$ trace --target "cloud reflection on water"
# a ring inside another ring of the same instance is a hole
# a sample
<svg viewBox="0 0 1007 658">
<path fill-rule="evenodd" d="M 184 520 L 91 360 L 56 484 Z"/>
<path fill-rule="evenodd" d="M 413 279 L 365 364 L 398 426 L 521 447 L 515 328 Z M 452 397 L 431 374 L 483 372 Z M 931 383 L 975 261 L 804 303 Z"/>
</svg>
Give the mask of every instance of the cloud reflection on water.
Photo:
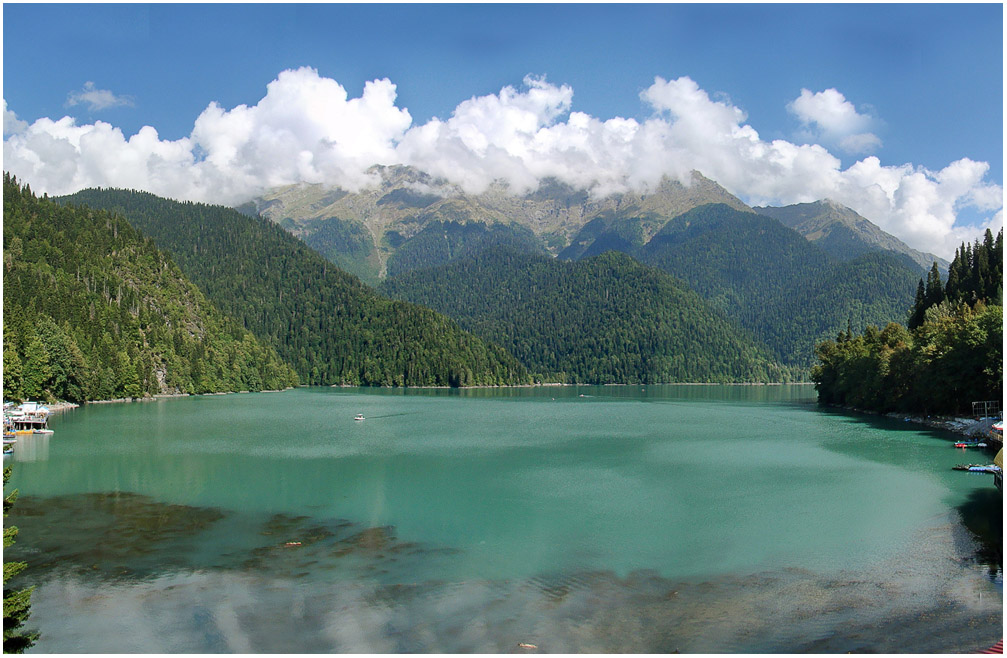
<svg viewBox="0 0 1007 658">
<path fill-rule="evenodd" d="M 393 526 L 367 527 L 348 520 L 277 514 L 250 517 L 215 509 L 162 504 L 134 494 L 92 494 L 18 501 L 14 521 L 33 542 L 16 546 L 31 566 L 23 577 L 37 584 L 30 624 L 43 630 L 38 650 L 49 652 L 511 653 L 527 642 L 549 653 L 784 652 L 958 652 L 987 646 L 1002 632 L 1002 582 L 992 588 L 982 565 L 961 556 L 973 555 L 976 547 L 964 527 L 947 519 L 918 534 L 916 552 L 867 570 L 825 575 L 798 568 L 694 580 L 673 580 L 643 569 L 622 575 L 609 571 L 581 571 L 540 575 L 519 579 L 449 579 L 433 577 L 436 565 L 465 557 L 454 549 L 411 542 L 398 536 Z"/>
</svg>

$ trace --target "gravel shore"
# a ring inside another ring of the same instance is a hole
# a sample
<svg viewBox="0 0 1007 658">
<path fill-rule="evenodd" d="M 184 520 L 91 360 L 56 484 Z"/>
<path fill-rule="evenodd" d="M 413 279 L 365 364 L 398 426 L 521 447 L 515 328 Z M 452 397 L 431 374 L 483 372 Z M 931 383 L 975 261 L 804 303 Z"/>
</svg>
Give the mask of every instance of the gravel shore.
<svg viewBox="0 0 1007 658">
<path fill-rule="evenodd" d="M 977 420 L 969 417 L 924 416 L 914 416 L 896 413 L 885 414 L 892 418 L 902 419 L 934 428 L 944 430 L 970 438 L 990 438 L 990 431 L 993 424 L 1000 419 L 994 418 L 985 418 Z"/>
</svg>

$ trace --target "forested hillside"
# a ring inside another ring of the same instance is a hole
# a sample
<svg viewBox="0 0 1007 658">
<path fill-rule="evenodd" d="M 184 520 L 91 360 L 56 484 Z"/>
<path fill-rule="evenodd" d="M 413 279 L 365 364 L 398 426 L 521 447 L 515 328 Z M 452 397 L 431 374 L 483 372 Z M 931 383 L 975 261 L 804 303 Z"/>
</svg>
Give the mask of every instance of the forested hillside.
<svg viewBox="0 0 1007 658">
<path fill-rule="evenodd" d="M 681 278 L 719 310 L 761 339 L 781 363 L 808 368 L 812 364 L 814 344 L 851 323 L 858 327 L 903 319 L 910 304 L 919 270 L 908 258 L 885 252 L 869 254 L 848 262 L 838 262 L 794 231 L 771 218 L 717 204 L 701 206 L 672 219 L 645 245 L 636 252 L 640 260 Z"/>
<path fill-rule="evenodd" d="M 437 266 L 493 247 L 507 246 L 516 251 L 544 255 L 548 253 L 537 237 L 528 229 L 519 225 L 497 224 L 490 226 L 476 222 L 462 224 L 458 222 L 430 221 L 422 230 L 407 241 L 401 239 L 394 231 L 386 234 L 398 250 L 388 258 L 387 275 L 392 276 L 413 270 Z"/>
<path fill-rule="evenodd" d="M 305 230 L 301 236 L 307 245 L 321 254 L 341 269 L 360 278 L 364 282 L 372 285 L 378 282 L 381 265 L 368 230 L 364 225 L 358 222 L 344 222 L 337 220 L 311 220 L 304 223 Z M 280 225 L 289 229 L 290 223 Z"/>
<path fill-rule="evenodd" d="M 293 186 L 276 191 L 249 205 L 312 245 L 332 261 L 352 268 L 372 281 L 443 264 L 502 242 L 527 253 L 552 253 L 565 260 L 583 260 L 612 250 L 622 252 L 679 278 L 737 326 L 764 343 L 774 361 L 809 372 L 814 360 L 813 345 L 851 324 L 857 328 L 904 320 L 921 269 L 905 257 L 923 257 L 849 209 L 827 202 L 764 211 L 801 225 L 807 236 L 766 215 L 757 214 L 712 181 L 693 171 L 689 185 L 667 179 L 647 194 L 626 193 L 598 199 L 555 181 L 545 183 L 532 194 L 516 197 L 495 189 L 473 197 L 408 167 L 377 167 L 371 172 L 382 178 L 380 186 L 355 193 L 315 186 Z M 417 190 L 440 190 L 437 195 Z"/>
<path fill-rule="evenodd" d="M 761 337 L 784 363 L 799 363 L 806 366 L 813 359 L 815 343 L 837 333 L 840 328 L 849 326 L 858 327 L 877 326 L 904 319 L 906 300 L 911 298 L 912 278 L 918 270 L 907 257 L 876 251 L 844 263 L 833 264 L 794 286 L 792 295 L 779 294 L 764 307 L 755 309 L 750 326 L 755 335 Z"/>
<path fill-rule="evenodd" d="M 529 379 L 523 367 L 500 347 L 490 345 L 463 331 L 450 319 L 422 307 L 381 297 L 354 277 L 342 271 L 275 224 L 222 207 L 172 201 L 141 192 L 118 190 L 85 190 L 62 200 L 66 203 L 106 208 L 122 214 L 130 223 L 171 254 L 180 267 L 214 304 L 276 350 L 282 358 L 294 367 L 304 383 L 366 385 L 491 385 L 524 383 Z"/>
<path fill-rule="evenodd" d="M 108 212 L 61 206 L 48 199 L 38 197 L 5 174 L 3 196 L 4 315 L 3 386 L 5 399 L 60 399 L 76 401 L 142 396 L 149 394 L 277 389 L 296 384 L 297 376 L 275 353 L 213 307 L 172 261 L 122 219 Z"/>
<path fill-rule="evenodd" d="M 825 341 L 815 348 L 820 362 L 812 371 L 821 403 L 847 405 L 870 410 L 927 413 L 971 413 L 970 402 L 1003 399 L 1002 229 L 996 239 L 987 231 L 984 241 L 960 247 L 950 267 L 948 281 L 942 282 L 935 264 L 925 285 L 920 280 L 917 301 L 910 316 L 910 330 L 893 322 L 881 331 L 870 325 L 861 336 L 842 331 L 836 340 Z"/>
<path fill-rule="evenodd" d="M 462 327 L 506 347 L 535 373 L 563 381 L 589 383 L 619 383 L 781 381 L 793 377 L 793 373 L 772 363 L 766 351 L 669 275 L 640 264 L 627 255 L 613 252 L 574 263 L 496 247 L 437 268 L 411 272 L 387 280 L 380 289 L 391 295 L 430 306 L 458 320 Z"/>
</svg>

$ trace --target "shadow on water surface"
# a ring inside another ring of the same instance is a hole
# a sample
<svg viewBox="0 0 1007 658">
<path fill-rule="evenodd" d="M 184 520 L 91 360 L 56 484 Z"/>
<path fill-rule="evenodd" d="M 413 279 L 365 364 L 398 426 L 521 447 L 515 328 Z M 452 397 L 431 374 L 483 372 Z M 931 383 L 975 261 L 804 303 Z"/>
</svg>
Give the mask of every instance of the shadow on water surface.
<svg viewBox="0 0 1007 658">
<path fill-rule="evenodd" d="M 977 561 L 987 567 L 990 579 L 1002 582 L 1003 576 L 1003 559 L 1002 555 L 1003 533 L 1003 495 L 990 482 L 990 486 L 978 489 L 972 492 L 964 503 L 957 507 L 965 526 L 976 538 L 978 545 L 976 556 Z M 968 474 L 974 477 L 982 477 L 987 480 L 993 480 L 990 474 Z"/>
<path fill-rule="evenodd" d="M 975 561 L 988 569 L 991 579 L 1002 581 L 1003 562 L 1002 557 L 1002 526 L 1003 504 L 1002 493 L 995 488 L 992 475 L 984 473 L 955 472 L 952 477 L 973 482 L 976 488 L 968 492 L 964 501 L 955 507 L 959 513 L 963 524 L 972 535 L 975 543 L 967 541 L 959 542 L 959 554 L 972 556 Z M 937 439 L 947 444 L 948 456 L 938 468 L 949 468 L 952 463 L 991 463 L 996 451 L 990 448 L 966 451 L 952 448 L 954 443 L 963 440 L 961 436 L 950 431 L 923 425 L 902 419 L 829 407 L 820 407 L 821 413 L 859 425 L 888 432 L 911 433 L 918 437 Z M 915 452 L 920 459 L 933 461 L 933 454 L 920 441 L 903 443 L 896 451 L 901 459 Z M 870 454 L 858 453 L 858 456 L 884 463 L 899 463 L 890 453 L 880 450 Z M 831 448 L 842 448 L 834 444 Z"/>
<path fill-rule="evenodd" d="M 911 432 L 944 440 L 960 440 L 962 437 L 947 430 L 932 427 L 908 420 L 908 416 L 901 418 L 889 417 L 889 416 L 828 406 L 818 406 L 817 408 L 823 415 L 846 419 L 851 422 L 864 425 L 872 428 L 892 432 Z"/>
</svg>

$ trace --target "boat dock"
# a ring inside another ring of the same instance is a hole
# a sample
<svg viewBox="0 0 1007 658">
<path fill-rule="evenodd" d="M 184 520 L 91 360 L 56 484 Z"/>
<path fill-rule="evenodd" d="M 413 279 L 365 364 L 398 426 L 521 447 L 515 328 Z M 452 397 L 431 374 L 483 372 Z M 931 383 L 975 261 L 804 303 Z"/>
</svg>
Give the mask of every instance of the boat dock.
<svg viewBox="0 0 1007 658">
<path fill-rule="evenodd" d="M 37 402 L 26 402 L 19 404 L 12 402 L 5 402 L 3 406 L 3 452 L 5 456 L 12 454 L 19 436 L 32 435 L 51 435 L 54 431 L 48 428 L 49 408 Z"/>
<path fill-rule="evenodd" d="M 25 402 L 15 407 L 12 403 L 4 403 L 4 433 L 22 434 L 37 433 L 51 433 L 47 425 L 50 411 L 47 407 L 36 402 Z"/>
</svg>

